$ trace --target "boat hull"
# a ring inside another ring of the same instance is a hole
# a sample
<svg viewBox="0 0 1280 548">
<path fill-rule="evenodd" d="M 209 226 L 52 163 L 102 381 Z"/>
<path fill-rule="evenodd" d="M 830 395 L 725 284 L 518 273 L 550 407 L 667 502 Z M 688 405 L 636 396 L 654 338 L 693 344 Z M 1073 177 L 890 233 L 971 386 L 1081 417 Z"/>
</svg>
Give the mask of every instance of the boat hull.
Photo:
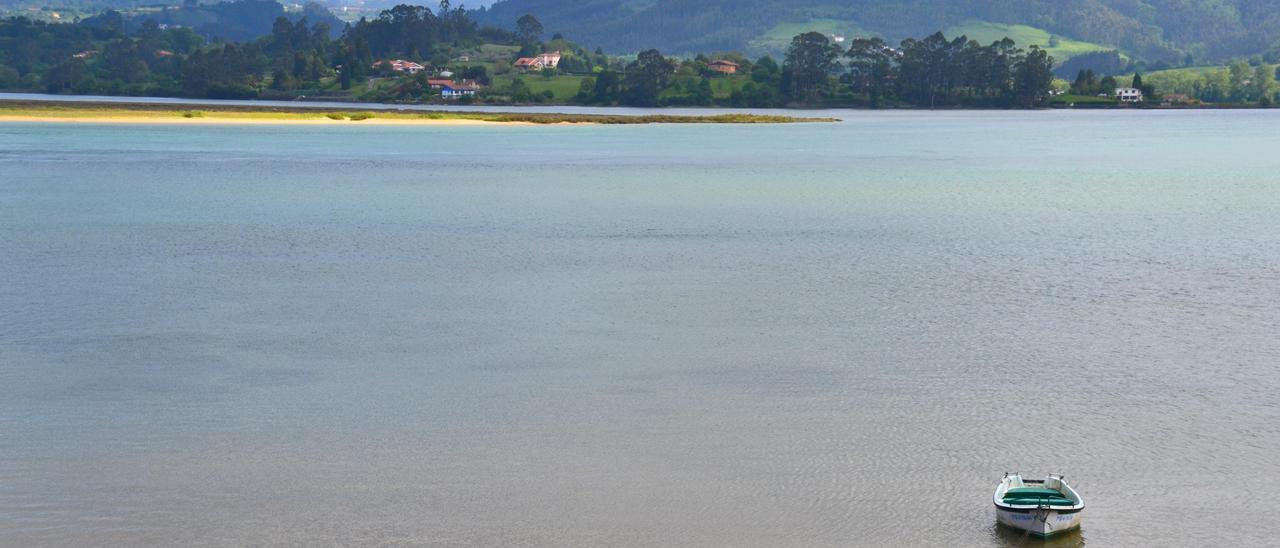
<svg viewBox="0 0 1280 548">
<path fill-rule="evenodd" d="M 1014 509 L 996 506 L 997 519 L 1001 523 L 1036 536 L 1045 537 L 1078 529 L 1082 521 L 1082 514 L 1081 510 L 1065 509 L 1061 510 L 1032 508 L 1023 509 L 1019 508 Z"/>
</svg>

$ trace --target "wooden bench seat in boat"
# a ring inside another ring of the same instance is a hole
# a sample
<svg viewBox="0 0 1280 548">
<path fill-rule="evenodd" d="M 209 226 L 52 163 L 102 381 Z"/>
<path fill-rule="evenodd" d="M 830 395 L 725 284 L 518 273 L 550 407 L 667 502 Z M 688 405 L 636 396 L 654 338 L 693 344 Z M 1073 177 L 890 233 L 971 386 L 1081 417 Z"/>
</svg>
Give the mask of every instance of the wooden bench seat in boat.
<svg viewBox="0 0 1280 548">
<path fill-rule="evenodd" d="M 1033 505 L 1046 504 L 1058 506 L 1069 506 L 1075 504 L 1058 491 L 1052 489 L 1035 487 L 1010 488 L 1005 494 L 1002 500 L 1005 504 L 1024 505 Z"/>
</svg>

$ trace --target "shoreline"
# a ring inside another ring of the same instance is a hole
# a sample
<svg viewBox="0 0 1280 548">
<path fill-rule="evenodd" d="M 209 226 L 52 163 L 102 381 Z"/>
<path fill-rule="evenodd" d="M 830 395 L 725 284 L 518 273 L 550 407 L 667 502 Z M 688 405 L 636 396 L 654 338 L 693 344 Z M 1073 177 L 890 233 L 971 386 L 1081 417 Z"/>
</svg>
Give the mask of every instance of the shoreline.
<svg viewBox="0 0 1280 548">
<path fill-rule="evenodd" d="M 17 101 L 0 100 L 0 122 L 196 125 L 238 124 L 261 125 L 340 125 L 425 126 L 473 126 L 496 125 L 521 126 L 556 125 L 618 125 L 682 123 L 687 124 L 773 124 L 838 122 L 837 118 L 823 118 L 749 114 L 686 115 L 670 114 L 644 114 L 636 115 L 497 112 L 413 111 L 384 109 L 355 111 L 335 108 L 292 107 L 244 105 L 178 105 L 163 103 L 130 103 L 21 100 Z"/>
<path fill-rule="evenodd" d="M 544 104 L 475 104 L 470 106 L 488 109 L 509 108 L 518 110 L 436 110 L 432 107 L 449 108 L 463 106 L 455 102 L 401 102 L 371 103 L 336 97 L 312 97 L 290 100 L 263 98 L 238 100 L 196 99 L 156 96 L 152 97 L 85 95 L 54 95 L 22 91 L 0 91 L 0 113 L 12 105 L 38 105 L 42 107 L 71 106 L 134 110 L 199 110 L 207 112 L 233 111 L 319 113 L 350 111 L 371 112 L 380 115 L 434 115 L 481 118 L 514 117 L 537 124 L 555 123 L 532 119 L 539 117 L 607 118 L 631 117 L 674 118 L 697 118 L 743 116 L 771 119 L 767 123 L 840 121 L 836 119 L 810 117 L 805 113 L 838 110 L 877 112 L 900 111 L 983 112 L 1025 110 L 1280 110 L 1280 104 L 1265 106 L 1248 103 L 1149 103 L 1137 104 L 1101 102 L 1066 103 L 1056 100 L 1031 108 L 1012 108 L 966 105 L 927 107 L 895 105 L 872 108 L 862 105 L 818 104 L 793 104 L 785 107 L 756 109 L 720 105 L 703 107 L 673 106 L 646 108 L 647 114 L 613 114 L 605 112 L 572 114 L 559 112 L 523 112 L 519 109 L 534 107 L 546 109 L 583 107 L 578 105 L 560 103 Z M 712 110 L 736 110 L 738 114 L 713 115 L 679 113 L 683 109 Z M 675 123 L 675 120 L 655 120 L 647 123 Z M 717 123 L 749 123 L 745 121 L 728 122 L 716 120 Z M 585 107 L 606 110 L 610 107 L 589 106 Z M 487 120 L 494 123 L 509 120 Z M 638 122 L 605 122 L 610 123 L 642 123 Z M 618 106 L 619 110 L 633 107 Z"/>
<path fill-rule="evenodd" d="M 355 124 L 377 126 L 481 126 L 492 125 L 515 126 L 552 125 L 596 125 L 590 122 L 562 122 L 541 124 L 532 122 L 512 121 L 495 121 L 464 119 L 397 119 L 375 118 L 362 120 L 317 118 L 277 119 L 256 118 L 239 116 L 197 117 L 185 117 L 181 116 L 163 117 L 134 115 L 66 116 L 36 115 L 14 115 L 0 112 L 0 122 L 70 124 L 68 123 L 91 124 L 169 125 L 330 125 Z"/>
</svg>

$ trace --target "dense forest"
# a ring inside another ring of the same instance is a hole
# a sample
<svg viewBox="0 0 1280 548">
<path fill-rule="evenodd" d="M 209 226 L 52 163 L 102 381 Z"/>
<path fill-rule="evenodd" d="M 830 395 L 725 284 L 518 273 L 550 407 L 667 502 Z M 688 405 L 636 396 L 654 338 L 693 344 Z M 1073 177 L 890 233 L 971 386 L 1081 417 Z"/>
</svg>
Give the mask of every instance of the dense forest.
<svg viewBox="0 0 1280 548">
<path fill-rule="evenodd" d="M 1273 0 L 979 0 L 663 0 L 640 3 L 617 0 L 502 0 L 476 14 L 478 21 L 489 24 L 511 20 L 525 13 L 537 13 L 549 31 L 559 32 L 621 54 L 659 46 L 674 52 L 747 50 L 752 41 L 782 22 L 830 19 L 846 21 L 870 34 L 893 39 L 923 35 L 973 19 L 1033 26 L 1060 35 L 1118 48 L 1146 60 L 1181 64 L 1188 55 L 1199 61 L 1217 61 L 1258 54 L 1280 57 L 1280 4 Z"/>
</svg>

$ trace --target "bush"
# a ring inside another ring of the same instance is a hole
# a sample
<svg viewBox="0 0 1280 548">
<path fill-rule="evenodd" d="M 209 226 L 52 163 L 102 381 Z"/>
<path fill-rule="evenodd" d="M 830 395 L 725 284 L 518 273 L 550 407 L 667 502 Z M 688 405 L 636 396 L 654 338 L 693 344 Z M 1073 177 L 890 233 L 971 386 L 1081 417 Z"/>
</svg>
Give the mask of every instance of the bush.
<svg viewBox="0 0 1280 548">
<path fill-rule="evenodd" d="M 345 120 L 346 118 L 345 114 L 334 112 L 329 112 L 331 113 L 326 113 L 326 117 L 332 120 Z"/>
<path fill-rule="evenodd" d="M 348 118 L 352 121 L 360 121 L 368 119 L 374 118 L 374 113 L 370 112 L 356 112 L 354 113 L 349 113 Z"/>
<path fill-rule="evenodd" d="M 0 65 L 0 88 L 15 88 L 19 86 L 21 82 L 21 78 L 16 70 L 7 66 Z"/>
<path fill-rule="evenodd" d="M 204 113 L 200 111 L 189 111 L 182 112 L 182 116 L 185 118 L 196 118 L 203 117 Z"/>
</svg>

